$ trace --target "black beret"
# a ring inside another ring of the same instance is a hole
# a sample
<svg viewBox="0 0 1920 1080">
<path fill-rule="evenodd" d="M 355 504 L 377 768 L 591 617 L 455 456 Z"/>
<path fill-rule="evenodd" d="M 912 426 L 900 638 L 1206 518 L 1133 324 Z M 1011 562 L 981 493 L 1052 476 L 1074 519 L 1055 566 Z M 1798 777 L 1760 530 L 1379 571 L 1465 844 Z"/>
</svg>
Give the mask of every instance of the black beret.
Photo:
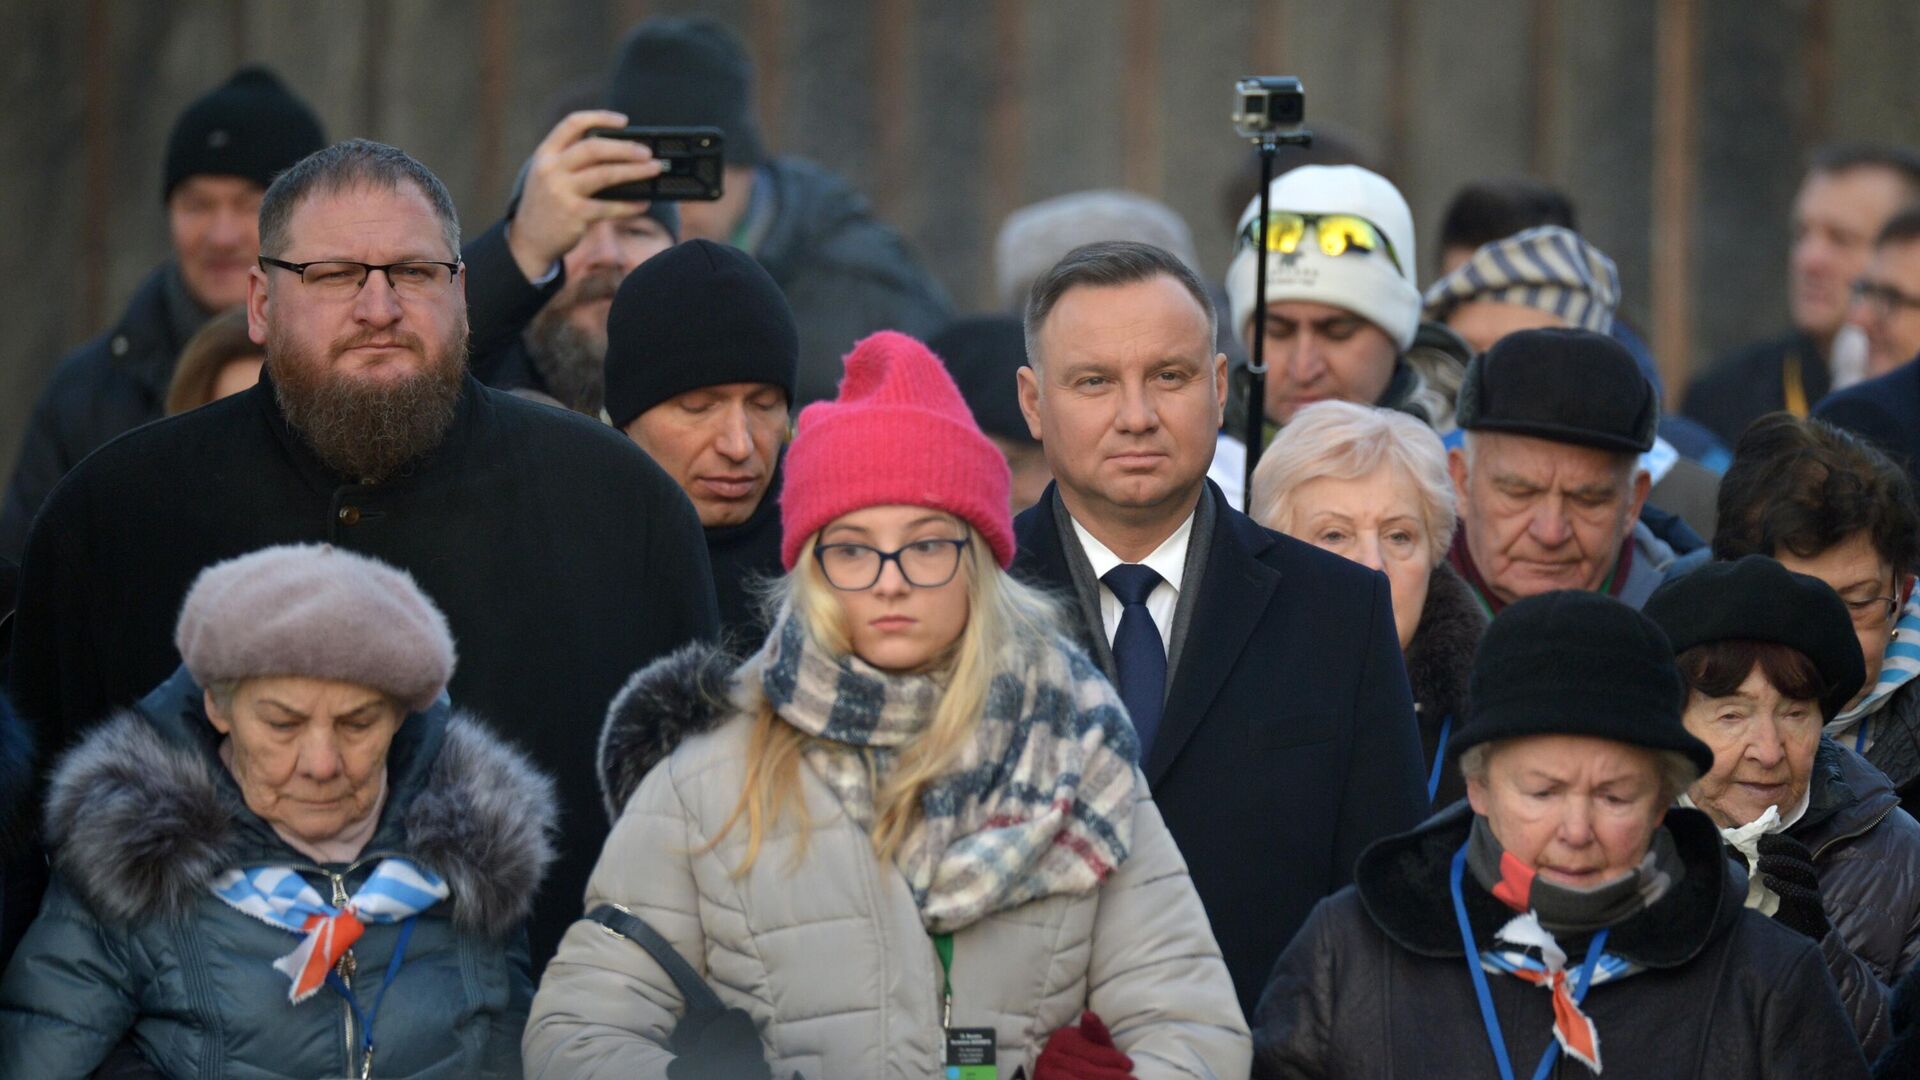
<svg viewBox="0 0 1920 1080">
<path fill-rule="evenodd" d="M 1021 319 L 1003 315 L 987 315 L 956 320 L 927 341 L 928 347 L 943 361 L 984 434 L 1036 446 L 1019 405 L 1017 371 L 1026 364 L 1024 329 Z"/>
<path fill-rule="evenodd" d="M 731 383 L 762 383 L 780 386 L 792 403 L 797 379 L 798 335 L 792 313 L 778 285 L 752 257 L 737 248 L 704 240 L 689 240 L 644 261 L 629 274 L 617 290 L 609 310 L 605 367 L 606 407 L 612 423 L 622 428 L 648 409 L 690 390 Z"/>
<path fill-rule="evenodd" d="M 1658 418 L 1658 396 L 1628 350 L 1614 338 L 1586 330 L 1551 328 L 1515 332 L 1504 337 L 1469 363 L 1458 398 L 1455 421 L 1462 430 L 1512 433 L 1618 452 L 1643 453 L 1653 446 Z"/>
<path fill-rule="evenodd" d="M 1795 649 L 1810 659 L 1828 688 L 1820 703 L 1826 719 L 1831 721 L 1859 691 L 1866 678 L 1864 658 L 1845 602 L 1822 580 L 1790 571 L 1774 559 L 1756 553 L 1731 561 L 1708 563 L 1664 584 L 1647 600 L 1643 611 L 1667 633 L 1676 656 L 1696 646 L 1720 641 L 1743 640 L 1775 643 Z"/>
<path fill-rule="evenodd" d="M 266 188 L 277 174 L 327 145 L 314 112 L 267 69 L 250 66 L 237 72 L 225 83 L 192 103 L 179 117 L 169 137 L 165 155 L 163 197 L 169 197 L 176 186 L 190 176 L 205 174 L 240 176 Z"/>
<path fill-rule="evenodd" d="M 1476 654 L 1470 677 L 1467 718 L 1449 748 L 1457 752 L 1484 742 L 1520 736 L 1554 734 L 1592 736 L 1687 756 L 1703 775 L 1714 764 L 1711 750 L 1686 730 L 1682 721 L 1683 682 L 1669 641 L 1653 620 L 1612 598 L 1586 591 L 1558 591 L 1525 598 L 1503 609 L 1488 627 Z"/>
<path fill-rule="evenodd" d="M 646 20 L 627 37 L 608 83 L 607 106 L 624 113 L 633 126 L 713 126 L 723 130 L 727 163 L 751 167 L 764 160 L 765 151 L 754 115 L 752 67 L 738 39 L 719 21 L 705 17 L 665 17 Z"/>
</svg>

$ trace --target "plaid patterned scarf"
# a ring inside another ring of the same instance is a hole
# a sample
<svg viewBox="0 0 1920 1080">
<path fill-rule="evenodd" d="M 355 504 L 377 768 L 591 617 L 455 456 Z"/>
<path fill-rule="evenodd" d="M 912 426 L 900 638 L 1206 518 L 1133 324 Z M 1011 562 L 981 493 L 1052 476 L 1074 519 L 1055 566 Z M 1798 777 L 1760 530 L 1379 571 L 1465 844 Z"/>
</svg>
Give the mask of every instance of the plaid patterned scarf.
<svg viewBox="0 0 1920 1080">
<path fill-rule="evenodd" d="M 1089 893 L 1128 856 L 1135 796 L 1137 740 L 1116 692 L 1092 662 L 1061 638 L 1048 648 L 1009 651 L 1015 662 L 996 676 L 971 740 L 951 770 L 923 792 L 919 819 L 895 856 L 929 933 L 952 933 L 991 914 L 1046 897 Z M 760 689 L 780 717 L 812 736 L 803 753 L 808 766 L 829 786 L 854 822 L 872 828 L 876 790 L 884 784 L 904 747 L 929 724 L 946 688 L 939 676 L 888 674 L 852 656 L 829 655 L 788 613 L 746 670 L 760 670 Z"/>
<path fill-rule="evenodd" d="M 289 1002 L 297 1005 L 317 992 L 342 955 L 359 939 L 367 925 L 397 923 L 428 909 L 451 894 L 441 877 L 405 859 L 390 857 L 383 860 L 355 894 L 340 908 L 331 907 L 293 868 L 273 866 L 228 870 L 213 882 L 212 891 L 221 900 L 245 914 L 303 937 L 301 943 L 292 951 L 272 964 L 290 978 Z"/>
</svg>

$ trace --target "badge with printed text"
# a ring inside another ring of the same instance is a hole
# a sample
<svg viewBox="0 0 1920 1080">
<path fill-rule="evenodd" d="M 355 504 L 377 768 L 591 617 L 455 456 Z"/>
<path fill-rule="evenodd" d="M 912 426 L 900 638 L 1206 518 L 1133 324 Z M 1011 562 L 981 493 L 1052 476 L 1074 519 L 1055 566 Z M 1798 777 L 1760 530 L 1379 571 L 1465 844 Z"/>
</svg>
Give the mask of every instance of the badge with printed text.
<svg viewBox="0 0 1920 1080">
<path fill-rule="evenodd" d="M 997 1080 L 995 1031 L 990 1028 L 946 1028 L 945 1033 L 945 1080 Z"/>
</svg>

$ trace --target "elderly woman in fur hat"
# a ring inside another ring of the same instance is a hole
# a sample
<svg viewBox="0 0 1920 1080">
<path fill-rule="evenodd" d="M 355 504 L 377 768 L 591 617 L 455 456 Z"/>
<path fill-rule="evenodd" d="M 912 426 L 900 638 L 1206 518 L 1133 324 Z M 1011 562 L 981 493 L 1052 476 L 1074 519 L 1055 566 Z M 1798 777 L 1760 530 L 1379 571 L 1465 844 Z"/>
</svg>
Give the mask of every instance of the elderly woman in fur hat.
<svg viewBox="0 0 1920 1080">
<path fill-rule="evenodd" d="M 1138 741 L 1116 690 L 1063 634 L 1053 605 L 1005 572 L 1014 557 L 1007 464 L 979 430 L 940 361 L 913 338 L 882 332 L 853 349 L 837 400 L 807 407 L 787 456 L 779 614 L 764 648 L 743 663 L 709 653 L 670 657 L 641 672 L 613 707 L 600 752 L 604 784 L 616 822 L 588 888 L 588 908 L 618 904 L 648 922 L 735 1009 L 735 1044 L 690 1046 L 685 998 L 651 954 L 584 921 L 569 931 L 544 977 L 523 1044 L 529 1073 L 545 1077 L 929 1077 L 972 1060 L 993 1076 L 1053 1080 L 1245 1077 L 1251 1048 L 1233 986 L 1191 881 L 1136 764 Z"/>
<path fill-rule="evenodd" d="M 1816 943 L 1743 906 L 1745 883 L 1736 880 L 1710 818 L 1672 802 L 1714 764 L 1714 755 L 1681 722 L 1683 683 L 1667 638 L 1645 615 L 1600 594 L 1564 590 L 1520 600 L 1493 619 L 1474 661 L 1467 714 L 1455 741 L 1469 795 L 1410 832 L 1378 841 L 1361 855 L 1352 885 L 1321 902 L 1275 965 L 1255 1021 L 1256 1078 L 1563 1077 L 1865 1078 L 1868 1068 Z"/>
<path fill-rule="evenodd" d="M 0 1076 L 42 1078 L 87 1077 L 107 1058 L 167 1076 L 519 1076 L 518 1039 L 532 993 L 522 921 L 551 856 L 552 790 L 524 758 L 445 701 L 455 653 L 444 618 L 407 574 L 365 557 L 323 546 L 265 548 L 204 570 L 186 597 L 175 636 L 185 667 L 138 704 L 101 724 L 56 767 L 44 812 L 55 877 L 42 909 L 0 983 Z"/>
<path fill-rule="evenodd" d="M 1445 448 L 1431 429 L 1405 413 L 1339 401 L 1325 401 L 1303 407 L 1264 452 L 1253 476 L 1249 513 L 1263 525 L 1384 572 L 1389 581 L 1396 626 L 1414 696 L 1427 770 L 1430 804 L 1444 807 L 1465 795 L 1465 787 L 1457 768 L 1451 767 L 1445 749 L 1464 707 L 1468 675 L 1488 618 L 1466 584 L 1446 561 L 1457 523 Z"/>
</svg>

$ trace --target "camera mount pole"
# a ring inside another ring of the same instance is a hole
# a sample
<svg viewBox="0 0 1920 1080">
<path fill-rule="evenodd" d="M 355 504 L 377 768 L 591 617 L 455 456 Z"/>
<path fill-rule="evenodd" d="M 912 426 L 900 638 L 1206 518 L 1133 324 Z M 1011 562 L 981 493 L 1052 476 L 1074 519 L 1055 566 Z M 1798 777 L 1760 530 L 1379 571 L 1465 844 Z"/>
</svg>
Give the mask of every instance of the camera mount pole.
<svg viewBox="0 0 1920 1080">
<path fill-rule="evenodd" d="M 1265 362 L 1266 282 L 1269 257 L 1266 240 L 1270 207 L 1270 190 L 1278 140 L 1272 135 L 1263 135 L 1254 139 L 1260 158 L 1259 207 L 1254 238 L 1256 257 L 1256 282 L 1251 344 L 1248 367 L 1249 378 L 1246 405 L 1245 448 L 1245 473 L 1242 492 L 1242 510 L 1251 510 L 1253 472 L 1262 453 L 1265 420 L 1264 391 L 1267 368 Z"/>
</svg>

